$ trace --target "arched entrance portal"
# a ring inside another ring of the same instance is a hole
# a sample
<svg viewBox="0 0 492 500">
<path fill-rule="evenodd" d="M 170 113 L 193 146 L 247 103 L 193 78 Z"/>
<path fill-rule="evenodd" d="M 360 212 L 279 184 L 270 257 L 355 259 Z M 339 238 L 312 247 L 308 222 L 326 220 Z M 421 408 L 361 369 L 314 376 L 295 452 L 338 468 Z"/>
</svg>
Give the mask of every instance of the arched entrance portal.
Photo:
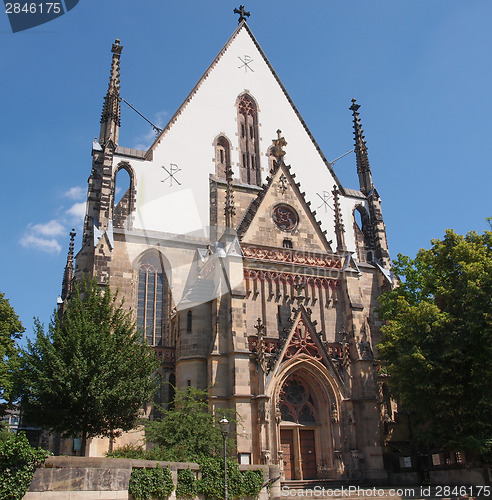
<svg viewBox="0 0 492 500">
<path fill-rule="evenodd" d="M 281 417 L 280 437 L 282 454 L 284 465 L 285 480 L 295 479 L 299 471 L 302 475 L 301 479 L 313 479 L 317 478 L 316 461 L 316 429 L 319 425 L 317 403 L 308 383 L 299 375 L 293 374 L 286 379 L 280 391 L 279 406 Z"/>
<path fill-rule="evenodd" d="M 280 418 L 279 429 L 279 442 L 283 465 L 285 480 L 292 480 L 297 479 L 304 480 L 320 478 L 320 471 L 332 468 L 333 435 L 330 417 L 331 402 L 317 380 L 308 371 L 298 370 L 289 375 L 284 381 L 279 392 L 278 409 Z"/>
</svg>

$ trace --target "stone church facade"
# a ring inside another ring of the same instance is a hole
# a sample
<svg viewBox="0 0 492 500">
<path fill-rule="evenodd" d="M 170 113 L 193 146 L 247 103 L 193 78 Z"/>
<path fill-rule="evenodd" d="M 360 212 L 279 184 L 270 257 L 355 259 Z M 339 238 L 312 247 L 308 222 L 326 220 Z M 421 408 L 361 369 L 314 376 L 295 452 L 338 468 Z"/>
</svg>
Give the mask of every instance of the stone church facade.
<svg viewBox="0 0 492 500">
<path fill-rule="evenodd" d="M 120 60 L 123 47 L 117 39 L 113 45 L 109 86 L 103 105 L 100 136 L 93 146 L 82 247 L 75 257 L 75 269 L 69 256 L 62 298 L 69 296 L 72 271 L 76 278 L 88 273 L 97 277 L 101 285 L 118 289 L 140 330 L 161 361 L 162 387 L 158 396 L 164 403 L 172 397 L 172 386 L 208 388 L 212 409 L 231 408 L 238 412 L 237 451 L 240 463 L 280 464 L 285 479 L 385 479 L 382 455 L 382 426 L 384 411 L 378 375 L 377 348 L 381 326 L 374 311 L 380 294 L 391 286 L 390 263 L 380 199 L 374 186 L 357 104 L 352 100 L 358 189 L 343 188 L 241 14 L 240 24 L 176 113 L 146 152 L 120 146 Z M 119 194 L 116 187 L 121 176 L 126 177 L 128 189 Z M 108 449 L 94 445 L 91 453 L 100 454 Z M 128 442 L 133 436 L 124 436 L 121 442 Z"/>
</svg>

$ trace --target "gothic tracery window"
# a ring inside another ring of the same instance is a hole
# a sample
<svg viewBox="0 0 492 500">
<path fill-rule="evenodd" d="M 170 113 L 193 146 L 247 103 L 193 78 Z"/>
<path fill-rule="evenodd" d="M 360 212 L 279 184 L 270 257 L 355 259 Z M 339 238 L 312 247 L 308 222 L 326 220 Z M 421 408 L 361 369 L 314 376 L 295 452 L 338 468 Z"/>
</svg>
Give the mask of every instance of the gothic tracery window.
<svg viewBox="0 0 492 500">
<path fill-rule="evenodd" d="M 289 376 L 282 387 L 280 394 L 279 406 L 281 415 L 283 421 L 287 421 L 299 423 L 314 423 L 318 421 L 318 413 L 316 409 L 314 397 L 309 386 L 303 378 L 294 374 Z"/>
<path fill-rule="evenodd" d="M 261 185 L 261 179 L 259 155 L 258 113 L 256 105 L 253 99 L 248 94 L 244 94 L 239 98 L 238 105 L 238 130 L 241 168 L 240 169 L 242 182 L 253 185 Z"/>
<path fill-rule="evenodd" d="M 162 263 L 157 255 L 151 254 L 143 257 L 140 263 L 138 275 L 138 295 L 137 318 L 137 325 L 139 329 L 143 333 L 148 344 L 154 346 L 167 344 L 166 340 L 169 332 L 169 322 L 171 306 L 170 288 L 168 282 Z"/>
</svg>

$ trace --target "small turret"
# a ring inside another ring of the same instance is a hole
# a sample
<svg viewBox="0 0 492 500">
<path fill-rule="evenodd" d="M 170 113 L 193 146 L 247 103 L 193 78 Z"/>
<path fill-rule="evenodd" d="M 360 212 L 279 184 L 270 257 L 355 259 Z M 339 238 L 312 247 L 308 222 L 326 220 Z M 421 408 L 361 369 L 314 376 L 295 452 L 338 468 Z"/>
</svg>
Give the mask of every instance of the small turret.
<svg viewBox="0 0 492 500">
<path fill-rule="evenodd" d="M 116 147 L 118 143 L 120 122 L 120 98 L 119 94 L 120 86 L 120 58 L 123 47 L 120 44 L 120 40 L 116 39 L 112 47 L 112 60 L 108 90 L 106 95 L 104 101 L 101 119 L 101 123 L 99 143 L 104 146 L 110 139 Z"/>
<path fill-rule="evenodd" d="M 374 187 L 372 177 L 368 156 L 367 149 L 358 111 L 360 107 L 356 102 L 355 97 L 352 101 L 352 105 L 349 109 L 353 111 L 354 133 L 357 170 L 359 178 L 360 190 L 363 194 L 368 195 Z"/>
</svg>

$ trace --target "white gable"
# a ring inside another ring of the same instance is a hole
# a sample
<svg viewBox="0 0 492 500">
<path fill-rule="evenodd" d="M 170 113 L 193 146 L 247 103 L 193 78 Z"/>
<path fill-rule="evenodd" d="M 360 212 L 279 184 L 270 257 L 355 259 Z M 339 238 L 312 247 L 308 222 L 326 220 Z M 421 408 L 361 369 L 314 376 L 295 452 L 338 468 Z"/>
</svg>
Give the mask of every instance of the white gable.
<svg viewBox="0 0 492 500">
<path fill-rule="evenodd" d="M 259 141 L 262 183 L 269 172 L 267 152 L 279 128 L 287 141 L 285 162 L 291 165 L 296 174 L 306 198 L 317 211 L 328 240 L 335 240 L 332 204 L 330 199 L 327 207 L 321 199 L 331 197 L 332 186 L 339 183 L 326 164 L 315 143 L 255 40 L 246 25 L 241 24 L 151 148 L 153 161 L 130 161 L 136 174 L 137 207 L 134 228 L 181 234 L 209 225 L 209 175 L 215 173 L 215 160 L 214 141 L 218 135 L 225 135 L 231 143 L 231 160 L 234 177 L 239 178 L 239 155 L 237 113 L 236 102 L 240 95 L 247 91 L 255 100 L 258 106 Z M 351 233 L 351 221 L 345 220 L 346 230 Z"/>
</svg>

